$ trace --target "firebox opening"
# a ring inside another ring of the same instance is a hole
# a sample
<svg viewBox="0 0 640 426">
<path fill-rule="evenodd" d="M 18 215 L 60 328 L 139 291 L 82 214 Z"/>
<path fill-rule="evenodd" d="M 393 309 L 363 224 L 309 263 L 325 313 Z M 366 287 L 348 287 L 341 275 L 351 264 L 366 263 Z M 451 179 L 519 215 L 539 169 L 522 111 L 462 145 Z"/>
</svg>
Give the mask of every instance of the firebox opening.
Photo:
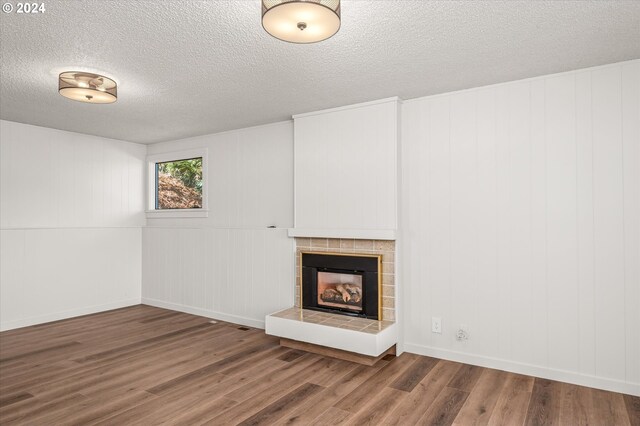
<svg viewBox="0 0 640 426">
<path fill-rule="evenodd" d="M 319 271 L 317 284 L 318 288 L 317 294 L 318 298 L 317 302 L 319 306 L 324 306 L 350 310 L 356 312 L 362 312 L 362 300 L 363 296 L 362 281 L 362 273 L 329 272 Z"/>
<path fill-rule="evenodd" d="M 301 308 L 378 320 L 381 320 L 381 255 L 366 255 L 335 253 L 301 252 L 301 297 L 300 302 Z"/>
</svg>

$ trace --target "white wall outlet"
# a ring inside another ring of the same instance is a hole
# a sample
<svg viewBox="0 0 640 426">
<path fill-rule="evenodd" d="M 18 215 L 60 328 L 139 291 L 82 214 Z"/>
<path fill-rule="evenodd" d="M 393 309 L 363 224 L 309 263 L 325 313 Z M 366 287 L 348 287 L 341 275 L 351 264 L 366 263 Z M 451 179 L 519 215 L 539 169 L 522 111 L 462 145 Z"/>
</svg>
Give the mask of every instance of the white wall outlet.
<svg viewBox="0 0 640 426">
<path fill-rule="evenodd" d="M 456 339 L 459 341 L 464 341 L 468 340 L 469 336 L 469 332 L 468 325 L 466 324 L 460 324 L 456 333 Z"/>
<path fill-rule="evenodd" d="M 432 317 L 432 332 L 435 333 L 441 334 L 442 333 L 442 329 L 441 318 L 439 317 Z"/>
</svg>

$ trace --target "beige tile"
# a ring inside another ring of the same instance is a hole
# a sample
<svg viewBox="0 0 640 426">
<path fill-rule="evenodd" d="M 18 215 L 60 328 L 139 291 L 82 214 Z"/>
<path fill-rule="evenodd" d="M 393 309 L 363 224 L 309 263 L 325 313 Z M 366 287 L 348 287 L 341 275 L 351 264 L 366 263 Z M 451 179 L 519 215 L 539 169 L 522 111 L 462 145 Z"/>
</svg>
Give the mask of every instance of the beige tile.
<svg viewBox="0 0 640 426">
<path fill-rule="evenodd" d="M 376 321 L 376 323 L 372 324 L 365 328 L 365 330 L 371 330 L 377 333 L 389 327 L 394 322 L 384 321 Z"/>
<path fill-rule="evenodd" d="M 297 247 L 311 247 L 311 239 L 309 238 L 296 238 L 296 243 Z"/>
<path fill-rule="evenodd" d="M 311 247 L 314 248 L 327 248 L 328 246 L 328 240 L 325 238 L 311 238 Z"/>
<path fill-rule="evenodd" d="M 329 248 L 339 249 L 340 247 L 340 240 L 338 239 L 328 239 L 327 242 L 328 249 Z"/>
<path fill-rule="evenodd" d="M 350 324 L 354 325 L 359 326 L 365 327 L 371 325 L 373 320 L 372 320 L 364 318 L 353 318 L 353 319 Z"/>
<path fill-rule="evenodd" d="M 393 252 L 383 252 L 382 255 L 382 261 L 387 263 L 391 262 L 392 264 L 395 260 L 395 253 Z"/>
<path fill-rule="evenodd" d="M 382 290 L 382 295 L 385 297 L 395 297 L 395 287 L 393 286 L 389 286 L 383 285 Z"/>
<path fill-rule="evenodd" d="M 394 274 L 383 273 L 383 275 L 382 279 L 383 285 L 388 285 L 392 286 L 395 285 L 395 278 Z"/>
<path fill-rule="evenodd" d="M 382 267 L 383 273 L 391 274 L 395 272 L 395 264 L 393 263 L 383 262 Z"/>
<path fill-rule="evenodd" d="M 322 322 L 322 325 L 325 325 L 334 327 L 338 328 L 342 326 L 343 325 L 348 324 L 340 321 L 330 320 L 326 320 Z"/>
<path fill-rule="evenodd" d="M 341 253 L 348 254 L 354 254 L 358 252 L 354 249 L 342 248 L 340 250 Z"/>
<path fill-rule="evenodd" d="M 383 303 L 382 301 L 383 308 L 394 308 L 395 306 L 395 299 L 392 297 L 383 297 Z"/>
<path fill-rule="evenodd" d="M 392 309 L 387 308 L 383 308 L 383 320 L 388 321 L 395 321 L 395 311 Z"/>
<path fill-rule="evenodd" d="M 395 252 L 395 241 L 381 240 L 376 240 L 374 245 L 376 250 L 392 252 Z"/>
<path fill-rule="evenodd" d="M 359 250 L 373 250 L 373 241 L 371 240 L 355 240 L 354 247 Z"/>
<path fill-rule="evenodd" d="M 340 325 L 339 328 L 352 330 L 356 331 L 360 331 L 364 329 L 367 326 L 359 325 L 353 325 L 349 323 L 347 324 Z"/>
<path fill-rule="evenodd" d="M 354 249 L 354 244 L 355 244 L 353 239 L 341 239 L 340 242 L 340 248 L 343 249 Z"/>
<path fill-rule="evenodd" d="M 380 330 L 383 330 L 389 327 L 395 323 L 394 321 L 379 321 L 380 326 Z"/>
</svg>

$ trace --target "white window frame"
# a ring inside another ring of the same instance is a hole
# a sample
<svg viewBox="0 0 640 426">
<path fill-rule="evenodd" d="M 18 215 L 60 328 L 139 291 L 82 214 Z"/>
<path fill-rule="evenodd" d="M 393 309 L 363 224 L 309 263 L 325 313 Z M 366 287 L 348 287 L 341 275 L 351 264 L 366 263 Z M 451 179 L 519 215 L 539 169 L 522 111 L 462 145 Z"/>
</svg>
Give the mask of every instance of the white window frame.
<svg viewBox="0 0 640 426">
<path fill-rule="evenodd" d="M 207 148 L 195 149 L 176 151 L 147 156 L 146 160 L 147 164 L 147 218 L 208 218 L 208 152 Z M 156 163 L 170 162 L 188 159 L 198 158 L 202 157 L 202 208 L 190 209 L 156 209 Z"/>
</svg>

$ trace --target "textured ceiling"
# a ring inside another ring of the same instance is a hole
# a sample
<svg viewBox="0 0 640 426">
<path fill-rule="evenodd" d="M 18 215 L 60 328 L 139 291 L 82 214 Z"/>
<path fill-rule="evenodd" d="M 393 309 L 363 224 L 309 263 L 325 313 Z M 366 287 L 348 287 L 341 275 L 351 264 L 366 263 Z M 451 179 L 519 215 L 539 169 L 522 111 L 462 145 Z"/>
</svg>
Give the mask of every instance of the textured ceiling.
<svg viewBox="0 0 640 426">
<path fill-rule="evenodd" d="M 294 114 L 398 95 L 405 99 L 640 57 L 640 1 L 475 1 L 342 1 L 342 29 L 331 39 L 314 45 L 296 45 L 279 41 L 266 34 L 260 24 L 260 1 L 89 0 L 45 1 L 46 13 L 34 15 L 1 14 L 1 55 L 0 118 L 20 122 L 143 143 L 158 142 L 284 120 Z M 119 81 L 119 100 L 112 105 L 92 105 L 70 101 L 57 94 L 57 74 L 64 70 L 99 71 Z"/>
</svg>

